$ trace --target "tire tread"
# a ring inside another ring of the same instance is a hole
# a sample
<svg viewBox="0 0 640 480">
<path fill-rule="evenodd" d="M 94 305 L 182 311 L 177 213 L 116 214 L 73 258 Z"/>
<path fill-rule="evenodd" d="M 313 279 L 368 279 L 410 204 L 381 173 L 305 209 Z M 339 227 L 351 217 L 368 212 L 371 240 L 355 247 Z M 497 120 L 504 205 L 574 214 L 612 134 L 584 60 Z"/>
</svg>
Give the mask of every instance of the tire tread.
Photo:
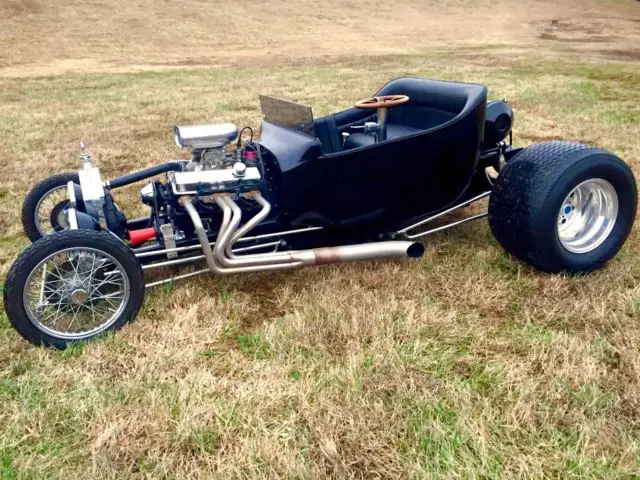
<svg viewBox="0 0 640 480">
<path fill-rule="evenodd" d="M 627 169 L 632 180 L 633 176 L 627 165 L 609 152 L 592 146 L 560 141 L 551 141 L 527 147 L 514 156 L 501 171 L 489 201 L 489 223 L 494 236 L 507 252 L 541 270 L 549 272 L 572 271 L 560 262 L 546 248 L 550 239 L 543 236 L 539 229 L 542 216 L 549 215 L 542 212 L 547 207 L 545 203 L 549 195 L 558 188 L 558 182 L 564 182 L 563 175 L 576 167 L 578 163 L 592 156 L 606 156 L 606 161 L 615 163 L 616 168 Z M 595 263 L 593 269 L 603 265 L 606 260 L 599 264 Z"/>
</svg>

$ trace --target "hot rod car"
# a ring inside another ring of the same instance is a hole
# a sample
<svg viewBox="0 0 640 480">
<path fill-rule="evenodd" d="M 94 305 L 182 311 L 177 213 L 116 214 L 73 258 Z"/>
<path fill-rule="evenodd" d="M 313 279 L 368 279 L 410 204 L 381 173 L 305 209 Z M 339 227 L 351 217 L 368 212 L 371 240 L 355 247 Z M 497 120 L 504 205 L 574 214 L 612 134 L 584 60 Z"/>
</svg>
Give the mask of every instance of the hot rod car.
<svg viewBox="0 0 640 480">
<path fill-rule="evenodd" d="M 56 175 L 42 181 L 27 195 L 22 212 L 24 230 L 33 243 L 21 253 L 10 269 L 4 285 L 4 304 L 9 320 L 21 335 L 33 343 L 60 348 L 121 327 L 136 316 L 148 287 L 209 271 L 218 274 L 249 273 L 380 257 L 420 257 L 425 249 L 418 239 L 435 232 L 488 216 L 491 232 L 508 253 L 546 272 L 585 273 L 601 267 L 618 252 L 629 234 L 636 215 L 637 186 L 631 170 L 620 158 L 597 147 L 554 141 L 517 149 L 511 144 L 513 112 L 507 101 L 487 101 L 487 88 L 482 85 L 401 77 L 386 84 L 374 95 L 341 112 L 314 119 L 309 107 L 261 96 L 263 119 L 259 142 L 249 126 L 239 131 L 233 123 L 174 127 L 178 147 L 191 149 L 191 159 L 174 161 L 105 181 L 82 145 L 79 171 Z M 146 179 L 139 198 L 151 211 L 145 218 L 128 219 L 113 199 L 113 190 Z M 433 220 L 489 196 L 488 211 L 433 227 Z M 158 268 L 201 263 L 205 266 L 153 281 L 147 275 Z"/>
</svg>

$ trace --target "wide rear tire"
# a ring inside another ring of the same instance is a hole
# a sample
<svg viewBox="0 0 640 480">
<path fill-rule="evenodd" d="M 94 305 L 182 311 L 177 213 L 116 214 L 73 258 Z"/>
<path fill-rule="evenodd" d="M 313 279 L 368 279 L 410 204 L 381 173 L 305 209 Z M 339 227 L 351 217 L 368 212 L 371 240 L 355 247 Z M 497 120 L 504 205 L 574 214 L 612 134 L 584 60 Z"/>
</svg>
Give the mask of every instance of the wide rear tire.
<svg viewBox="0 0 640 480">
<path fill-rule="evenodd" d="M 526 148 L 513 157 L 500 173 L 489 200 L 489 222 L 494 236 L 509 253 L 545 272 L 586 273 L 600 268 L 618 252 L 629 235 L 636 216 L 638 192 L 635 179 L 628 165 L 611 153 L 589 146 L 564 142 L 548 142 Z"/>
</svg>

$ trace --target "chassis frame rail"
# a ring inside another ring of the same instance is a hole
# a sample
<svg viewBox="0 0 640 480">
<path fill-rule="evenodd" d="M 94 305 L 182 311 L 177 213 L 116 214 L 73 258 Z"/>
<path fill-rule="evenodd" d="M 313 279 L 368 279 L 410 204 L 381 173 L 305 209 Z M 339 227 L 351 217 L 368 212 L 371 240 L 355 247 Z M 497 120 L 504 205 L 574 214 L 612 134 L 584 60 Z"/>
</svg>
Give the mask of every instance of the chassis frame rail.
<svg viewBox="0 0 640 480">
<path fill-rule="evenodd" d="M 472 198 L 427 218 L 419 221 L 394 233 L 393 237 L 405 238 L 411 240 L 417 239 L 441 231 L 475 220 L 481 219 L 488 216 L 488 212 L 485 212 L 447 224 L 435 228 L 412 234 L 410 232 L 428 223 L 454 211 L 469 205 L 489 196 L 492 191 L 487 191 Z"/>
<path fill-rule="evenodd" d="M 268 215 L 271 206 L 257 191 L 245 194 L 246 197 L 255 201 L 263 208 L 240 228 L 242 212 L 229 194 L 214 194 L 213 199 L 223 212 L 223 220 L 215 242 L 210 241 L 191 197 L 185 195 L 179 199 L 192 221 L 199 240 L 198 244 L 168 249 L 136 253 L 138 258 L 167 254 L 175 252 L 182 253 L 199 250 L 203 253 L 180 258 L 150 263 L 143 266 L 144 271 L 162 267 L 183 265 L 205 260 L 208 268 L 198 270 L 147 283 L 144 287 L 149 288 L 176 280 L 190 277 L 208 272 L 227 274 L 287 269 L 305 265 L 316 265 L 351 260 L 396 256 L 421 256 L 424 247 L 411 241 L 416 239 L 472 221 L 486 217 L 486 212 L 413 234 L 411 232 L 428 223 L 445 215 L 489 196 L 491 192 L 487 191 L 470 199 L 417 222 L 393 233 L 392 238 L 399 238 L 410 241 L 393 240 L 364 244 L 296 251 L 277 251 L 284 241 L 278 237 L 321 230 L 325 227 L 311 227 L 253 236 L 245 236 Z M 273 239 L 277 240 L 244 247 L 234 248 L 235 243 Z M 247 253 L 268 248 L 274 249 L 266 253 Z"/>
</svg>

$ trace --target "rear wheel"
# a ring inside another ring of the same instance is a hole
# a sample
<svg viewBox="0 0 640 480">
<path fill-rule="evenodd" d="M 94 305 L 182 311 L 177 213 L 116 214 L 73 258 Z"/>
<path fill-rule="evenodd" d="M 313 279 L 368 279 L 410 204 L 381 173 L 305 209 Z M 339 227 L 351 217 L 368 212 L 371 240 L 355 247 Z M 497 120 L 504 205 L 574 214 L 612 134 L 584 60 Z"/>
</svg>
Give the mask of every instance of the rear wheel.
<svg viewBox="0 0 640 480">
<path fill-rule="evenodd" d="M 79 184 L 78 174 L 74 172 L 66 172 L 49 177 L 38 183 L 28 194 L 23 204 L 22 213 L 23 228 L 29 239 L 33 242 L 52 232 L 64 230 L 67 226 L 64 211 L 68 205 L 67 186 L 69 180 Z"/>
<path fill-rule="evenodd" d="M 12 266 L 5 281 L 4 302 L 8 318 L 19 333 L 32 343 L 64 349 L 70 342 L 88 340 L 105 332 L 118 329 L 135 317 L 142 303 L 144 295 L 144 280 L 140 264 L 129 247 L 108 232 L 67 230 L 48 235 L 29 246 L 18 258 Z"/>
<path fill-rule="evenodd" d="M 552 272 L 584 273 L 600 268 L 619 251 L 629 234 L 636 216 L 637 202 L 637 185 L 631 169 L 615 155 L 593 147 L 563 142 L 549 142 L 526 148 L 509 161 L 498 177 L 489 202 L 489 221 L 494 236 L 507 251 L 543 271 Z"/>
</svg>

